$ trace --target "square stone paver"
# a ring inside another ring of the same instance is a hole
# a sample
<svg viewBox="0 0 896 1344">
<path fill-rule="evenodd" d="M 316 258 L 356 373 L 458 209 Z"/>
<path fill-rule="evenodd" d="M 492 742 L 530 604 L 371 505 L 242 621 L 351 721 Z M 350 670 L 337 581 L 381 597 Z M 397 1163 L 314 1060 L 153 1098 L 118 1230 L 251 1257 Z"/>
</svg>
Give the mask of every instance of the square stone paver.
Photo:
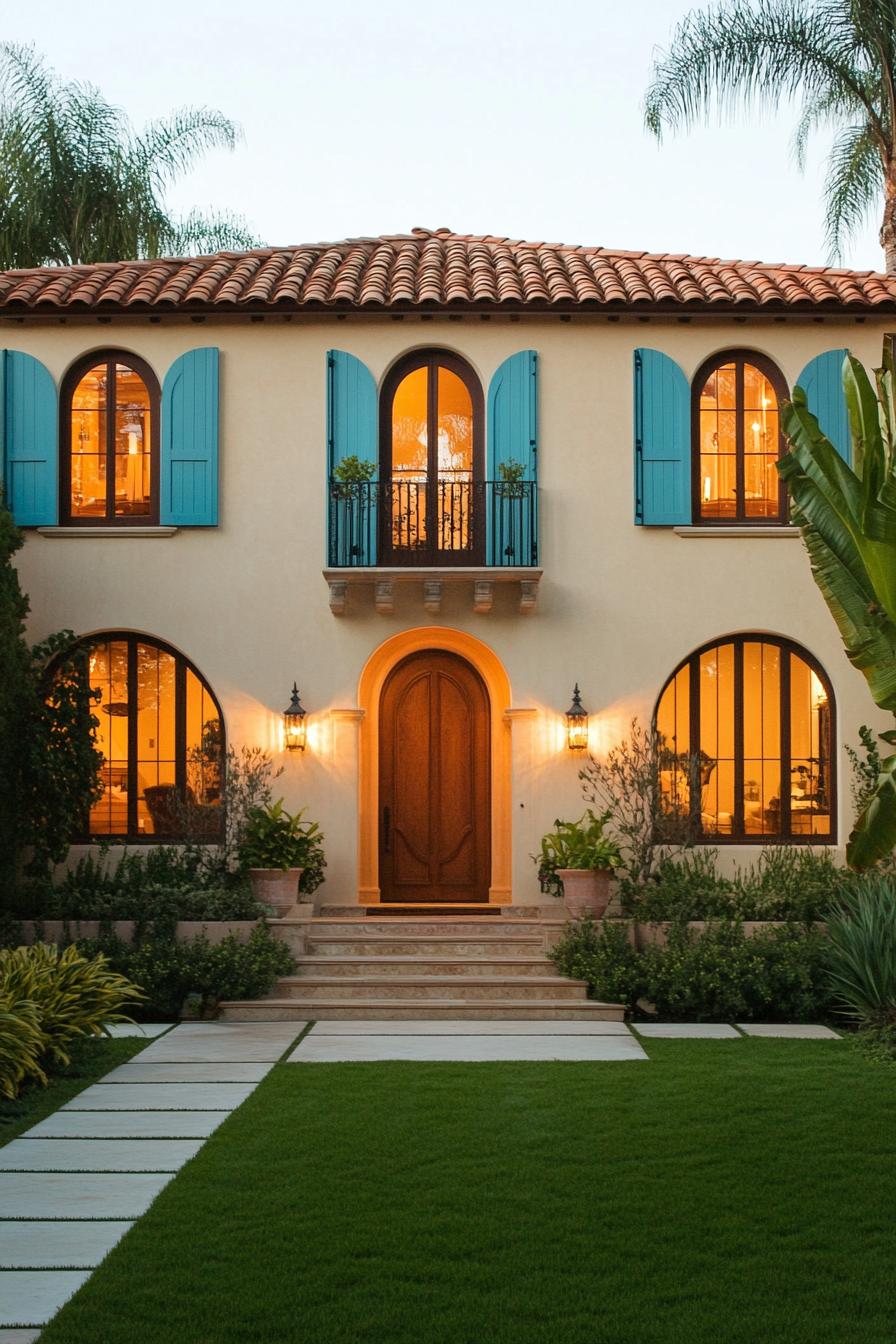
<svg viewBox="0 0 896 1344">
<path fill-rule="evenodd" d="M 304 1038 L 289 1057 L 288 1062 L 299 1063 L 369 1062 L 378 1061 L 458 1062 L 495 1061 L 603 1061 L 646 1060 L 647 1056 L 634 1037 L 592 1036 L 486 1036 L 482 1035 L 450 1036 L 422 1035 L 378 1036 L 367 1034 L 339 1036 L 327 1034 L 317 1037 L 312 1033 Z"/>
<path fill-rule="evenodd" d="M 228 1111 L 111 1111 L 97 1112 L 60 1110 L 27 1131 L 26 1137 L 30 1139 L 75 1138 L 116 1138 L 125 1139 L 148 1138 L 206 1138 L 228 1118 Z"/>
<path fill-rule="evenodd" d="M 742 1039 L 741 1035 L 730 1025 L 715 1023 L 670 1023 L 666 1024 L 652 1023 L 638 1023 L 633 1026 L 638 1034 L 646 1038 L 689 1039 Z"/>
<path fill-rule="evenodd" d="M 36 1344 L 39 1338 L 40 1331 L 28 1328 L 6 1328 L 0 1327 L 0 1344 Z"/>
<path fill-rule="evenodd" d="M 89 1278 L 90 1271 L 49 1270 L 45 1271 L 9 1271 L 0 1273 L 0 1325 L 45 1325 Z"/>
<path fill-rule="evenodd" d="M 172 1180 L 172 1173 L 89 1173 L 85 1174 L 0 1172 L 0 1208 L 5 1219 L 136 1219 L 146 1211 L 155 1197 Z M 32 1323 L 14 1319 L 10 1323 Z"/>
<path fill-rule="evenodd" d="M 0 1268 L 60 1268 L 69 1267 L 86 1268 L 96 1266 L 134 1224 L 130 1221 L 0 1221 Z"/>
<path fill-rule="evenodd" d="M 315 1036 L 334 1035 L 338 1036 L 367 1034 L 396 1036 L 403 1035 L 459 1036 L 577 1036 L 610 1035 L 625 1037 L 630 1034 L 625 1023 L 596 1020 L 592 1021 L 512 1020 L 479 1021 L 465 1020 L 359 1020 L 350 1021 L 328 1020 L 315 1023 L 310 1034 Z"/>
<path fill-rule="evenodd" d="M 19 1138 L 0 1149 L 0 1170 L 19 1171 L 112 1171 L 133 1172 L 176 1171 L 194 1156 L 202 1146 L 202 1140 L 154 1140 L 125 1138 L 115 1139 L 77 1139 Z"/>
<path fill-rule="evenodd" d="M 740 1030 L 748 1036 L 773 1038 L 838 1040 L 842 1039 L 838 1034 L 826 1026 L 811 1024 L 766 1024 L 747 1023 L 737 1024 Z"/>
<path fill-rule="evenodd" d="M 240 1105 L 254 1090 L 254 1084 L 208 1083 L 137 1084 L 124 1083 L 120 1084 L 96 1084 L 87 1088 L 66 1105 L 63 1110 L 231 1110 Z"/>
<path fill-rule="evenodd" d="M 144 1063 L 141 1054 L 140 1059 L 123 1064 L 103 1077 L 102 1084 L 121 1083 L 147 1083 L 164 1082 L 171 1083 L 194 1082 L 249 1082 L 256 1083 L 262 1080 L 274 1065 L 269 1063 L 221 1062 L 209 1063 L 193 1062 L 181 1063 L 154 1062 Z"/>
<path fill-rule="evenodd" d="M 148 1039 L 155 1038 L 171 1030 L 174 1024 L 170 1023 L 117 1023 L 107 1024 L 106 1029 L 109 1035 L 114 1038 L 133 1037 L 144 1037 Z"/>
<path fill-rule="evenodd" d="M 140 1057 L 141 1062 L 276 1062 L 304 1028 L 305 1022 L 237 1023 L 218 1023 L 181 1024 L 173 1031 L 149 1045 Z"/>
</svg>

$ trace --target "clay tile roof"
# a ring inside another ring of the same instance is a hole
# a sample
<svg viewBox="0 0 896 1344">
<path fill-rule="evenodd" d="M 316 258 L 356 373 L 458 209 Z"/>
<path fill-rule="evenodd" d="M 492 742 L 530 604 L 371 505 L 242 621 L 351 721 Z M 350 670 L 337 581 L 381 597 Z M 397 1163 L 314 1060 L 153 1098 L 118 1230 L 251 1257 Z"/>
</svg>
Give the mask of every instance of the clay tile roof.
<svg viewBox="0 0 896 1344">
<path fill-rule="evenodd" d="M 448 229 L 414 229 L 408 234 L 187 258 L 0 272 L 0 314 L 197 312 L 242 312 L 467 308 L 584 311 L 825 311 L 896 312 L 896 276 L 828 268 L 629 251 L 456 234 Z"/>
</svg>

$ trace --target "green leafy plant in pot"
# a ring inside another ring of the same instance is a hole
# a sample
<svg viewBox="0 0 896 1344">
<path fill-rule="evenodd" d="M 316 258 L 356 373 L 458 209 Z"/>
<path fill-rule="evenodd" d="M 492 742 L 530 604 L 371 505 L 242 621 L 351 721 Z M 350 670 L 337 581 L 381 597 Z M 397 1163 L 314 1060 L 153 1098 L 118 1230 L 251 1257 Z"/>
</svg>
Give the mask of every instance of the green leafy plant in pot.
<svg viewBox="0 0 896 1344">
<path fill-rule="evenodd" d="M 565 906 L 573 918 L 581 918 L 587 914 L 599 920 L 609 903 L 613 870 L 621 865 L 621 852 L 618 843 L 604 832 L 612 814 L 606 812 L 597 817 L 590 808 L 575 822 L 555 820 L 554 830 L 543 837 L 539 854 L 534 856 L 542 889 L 563 896 Z"/>
<path fill-rule="evenodd" d="M 335 498 L 345 500 L 358 499 L 362 497 L 365 487 L 373 481 L 377 471 L 377 465 L 374 461 L 361 459 L 356 455 L 348 455 L 334 466 L 332 488 Z"/>
<path fill-rule="evenodd" d="M 287 813 L 280 798 L 272 804 L 254 807 L 249 810 L 239 850 L 240 866 L 248 875 L 254 896 L 281 917 L 295 906 L 302 875 L 306 867 L 323 867 L 323 837 L 317 822 L 303 822 L 304 809 L 296 814 Z"/>
</svg>

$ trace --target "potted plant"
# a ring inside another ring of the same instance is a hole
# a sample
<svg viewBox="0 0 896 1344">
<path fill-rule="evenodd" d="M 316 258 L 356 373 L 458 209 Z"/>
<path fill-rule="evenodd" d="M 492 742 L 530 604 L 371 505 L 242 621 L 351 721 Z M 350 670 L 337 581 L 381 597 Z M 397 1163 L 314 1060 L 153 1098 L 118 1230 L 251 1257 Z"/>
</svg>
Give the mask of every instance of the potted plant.
<svg viewBox="0 0 896 1344">
<path fill-rule="evenodd" d="M 589 808 L 577 822 L 554 820 L 554 830 L 543 837 L 540 854 L 534 857 L 538 866 L 542 888 L 563 895 L 565 905 L 572 918 L 580 918 L 588 913 L 597 920 L 602 917 L 609 902 L 612 873 L 621 863 L 621 852 L 618 843 L 604 832 L 611 815 L 608 811 L 597 817 Z"/>
<path fill-rule="evenodd" d="M 500 479 L 497 485 L 496 491 L 499 497 L 507 499 L 519 499 L 524 498 L 527 490 L 527 483 L 524 479 L 526 468 L 524 464 L 514 459 L 498 462 L 498 468 Z"/>
<path fill-rule="evenodd" d="M 363 493 L 362 487 L 369 484 L 376 474 L 377 467 L 375 462 L 361 459 L 356 455 L 349 455 L 342 459 L 333 469 L 333 493 L 335 498 L 345 500 L 360 498 Z"/>
<path fill-rule="evenodd" d="M 318 823 L 302 821 L 304 810 L 294 814 L 287 813 L 281 799 L 269 805 L 254 807 L 248 810 L 246 824 L 239 847 L 240 865 L 248 874 L 253 893 L 259 901 L 273 908 L 275 915 L 282 917 L 296 905 L 300 880 L 306 867 L 312 867 L 319 871 L 323 864 L 322 837 Z"/>
</svg>

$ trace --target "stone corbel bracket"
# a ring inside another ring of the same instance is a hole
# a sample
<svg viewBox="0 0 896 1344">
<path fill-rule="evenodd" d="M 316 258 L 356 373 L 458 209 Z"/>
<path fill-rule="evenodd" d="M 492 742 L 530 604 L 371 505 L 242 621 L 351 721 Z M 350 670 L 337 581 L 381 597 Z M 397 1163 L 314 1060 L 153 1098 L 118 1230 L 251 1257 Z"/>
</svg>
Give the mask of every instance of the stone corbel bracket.
<svg viewBox="0 0 896 1344">
<path fill-rule="evenodd" d="M 325 569 L 323 576 L 328 585 L 330 610 L 336 616 L 343 616 L 350 609 L 349 600 L 351 596 L 372 595 L 374 610 L 381 615 L 393 615 L 396 604 L 396 587 L 410 585 L 421 595 L 423 608 L 431 615 L 440 615 L 447 588 L 463 586 L 470 592 L 473 612 L 486 615 L 493 610 L 497 588 L 509 585 L 515 586 L 519 595 L 519 610 L 521 614 L 531 614 L 536 608 L 542 570 L 530 567 L 414 568 L 359 567 L 347 569 Z"/>
</svg>

